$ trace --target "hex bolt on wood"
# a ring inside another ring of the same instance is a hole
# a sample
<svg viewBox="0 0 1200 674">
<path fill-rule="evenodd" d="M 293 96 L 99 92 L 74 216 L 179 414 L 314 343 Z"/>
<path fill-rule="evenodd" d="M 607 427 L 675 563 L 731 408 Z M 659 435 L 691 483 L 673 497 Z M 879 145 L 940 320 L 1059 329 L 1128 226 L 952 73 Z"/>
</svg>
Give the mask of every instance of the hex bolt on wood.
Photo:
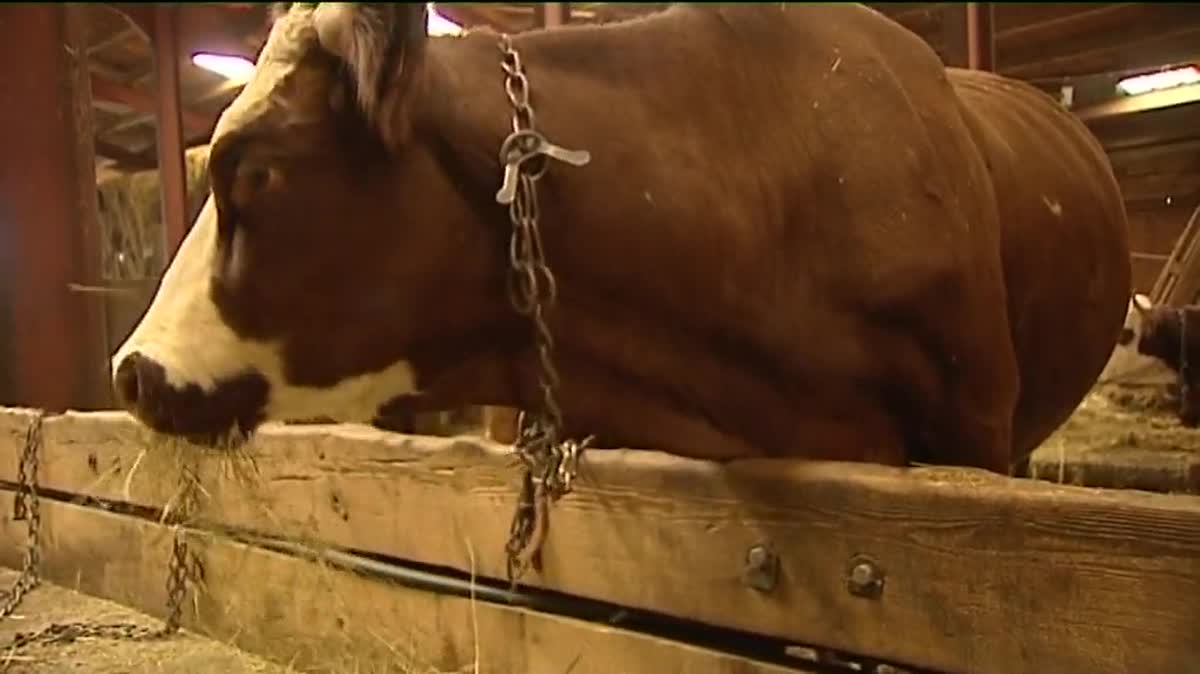
<svg viewBox="0 0 1200 674">
<path fill-rule="evenodd" d="M 881 596 L 883 589 L 885 574 L 876 562 L 864 556 L 859 555 L 852 558 L 849 563 L 846 581 L 848 591 L 855 596 L 870 599 L 877 599 Z"/>
<path fill-rule="evenodd" d="M 764 592 L 770 592 L 777 586 L 780 562 L 777 554 L 766 544 L 753 545 L 747 552 L 743 574 L 745 583 L 752 588 Z"/>
</svg>

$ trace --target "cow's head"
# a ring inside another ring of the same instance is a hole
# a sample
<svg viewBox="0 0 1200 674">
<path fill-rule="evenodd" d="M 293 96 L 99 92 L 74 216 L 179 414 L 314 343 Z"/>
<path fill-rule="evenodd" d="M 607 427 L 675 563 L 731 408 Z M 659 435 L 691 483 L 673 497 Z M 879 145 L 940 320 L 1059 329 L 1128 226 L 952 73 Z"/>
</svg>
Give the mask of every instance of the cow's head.
<svg viewBox="0 0 1200 674">
<path fill-rule="evenodd" d="M 425 4 L 298 3 L 279 9 L 253 78 L 221 116 L 213 133 L 209 168 L 213 190 L 166 272 L 148 311 L 112 359 L 114 386 L 121 402 L 148 426 L 167 433 L 212 439 L 236 427 L 247 432 L 264 420 L 324 417 L 342 421 L 370 421 L 387 401 L 414 393 L 418 384 L 410 356 L 440 340 L 470 334 L 480 313 L 463 307 L 476 288 L 505 289 L 499 271 L 504 241 L 481 225 L 479 200 L 463 195 L 474 177 L 459 164 L 463 157 L 439 131 L 470 105 L 449 102 L 431 73 Z M 496 54 L 489 95 L 502 105 L 503 93 Z M 499 176 L 489 164 L 487 178 L 482 194 L 494 193 Z M 477 153 L 495 163 L 494 147 Z M 508 121 L 497 115 L 498 130 Z"/>
<path fill-rule="evenodd" d="M 1148 296 L 1138 293 L 1132 298 L 1130 315 L 1122 334 L 1122 344 L 1135 343 L 1138 353 L 1158 359 L 1180 375 L 1180 383 L 1188 385 L 1181 393 L 1179 416 L 1183 424 L 1192 427 L 1200 425 L 1200 322 L 1197 308 L 1192 306 L 1177 308 L 1161 305 L 1154 305 Z"/>
</svg>

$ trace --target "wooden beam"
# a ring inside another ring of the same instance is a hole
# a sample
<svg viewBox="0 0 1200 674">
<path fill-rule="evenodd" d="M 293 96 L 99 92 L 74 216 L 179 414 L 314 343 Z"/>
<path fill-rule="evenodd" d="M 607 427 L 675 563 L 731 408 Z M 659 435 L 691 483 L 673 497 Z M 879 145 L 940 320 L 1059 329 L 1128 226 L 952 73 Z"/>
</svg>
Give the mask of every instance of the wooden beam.
<svg viewBox="0 0 1200 674">
<path fill-rule="evenodd" d="M 750 460 L 718 464 L 645 451 L 589 451 L 573 492 L 552 507 L 541 572 L 526 582 L 562 593 L 938 671 L 980 674 L 1127 673 L 1128 644 L 1137 644 L 1139 672 L 1182 672 L 1200 659 L 1200 505 L 1194 497 L 1066 487 L 963 469 L 917 468 L 779 460 Z M 357 426 L 268 426 L 238 455 L 160 443 L 122 412 L 51 417 L 43 425 L 42 488 L 159 508 L 174 495 L 180 452 L 194 453 L 206 497 L 196 522 L 288 537 L 500 579 L 505 575 L 504 547 L 519 485 L 519 471 L 506 448 L 460 437 L 440 439 L 388 434 Z M 13 481 L 28 414 L 9 410 L 0 420 L 0 480 Z M 778 563 L 747 569 L 747 553 L 762 545 Z M 881 583 L 848 584 L 849 569 L 862 563 Z"/>
<path fill-rule="evenodd" d="M 1102 142 L 1105 148 L 1110 151 L 1154 145 L 1161 145 L 1193 139 L 1200 128 L 1200 104 L 1189 104 L 1152 110 L 1136 114 L 1095 118 L 1087 122 L 1087 126 Z"/>
<path fill-rule="evenodd" d="M 1020 51 L 1038 45 L 1045 45 L 1059 39 L 1108 29 L 1139 18 L 1155 6 L 1142 3 L 1111 3 L 1081 9 L 1035 22 L 1009 26 L 996 32 L 997 45 L 1005 51 Z M 1005 3 L 1000 13 L 1004 15 L 1015 13 L 1015 5 Z M 1064 5 L 1053 5 L 1048 4 L 1043 7 L 1064 7 Z M 1083 5 L 1065 5 L 1072 8 Z"/>
<path fill-rule="evenodd" d="M 1133 114 L 1153 110 L 1200 103 L 1200 84 L 1193 84 L 1132 96 L 1126 96 L 1074 111 L 1077 117 L 1085 121 L 1121 115 Z"/>
<path fill-rule="evenodd" d="M 1171 195 L 1171 202 L 1167 204 L 1164 198 L 1125 200 L 1126 211 L 1131 215 L 1138 212 L 1174 207 L 1180 204 L 1194 210 L 1200 203 L 1200 190 L 1190 193 L 1178 193 Z"/>
<path fill-rule="evenodd" d="M 477 599 L 414 589 L 375 575 L 344 570 L 333 564 L 359 562 L 368 569 L 390 569 L 387 565 L 333 553 L 311 560 L 232 540 L 203 530 L 189 530 L 189 550 L 203 572 L 203 583 L 195 583 L 183 611 L 183 627 L 286 665 L 289 672 L 570 672 L 574 674 L 657 674 L 668 671 L 720 674 L 801 674 L 801 669 L 781 666 L 591 622 L 555 616 Z M 44 578 L 164 619 L 164 582 L 174 531 L 152 521 L 43 498 L 41 505 Z M 0 563 L 14 569 L 21 566 L 22 548 L 9 542 L 23 540 L 22 524 L 5 517 L 1 522 Z M 12 513 L 14 492 L 0 489 L 0 509 Z M 212 671 L 199 663 L 182 671 Z"/>
<path fill-rule="evenodd" d="M 127 170 L 146 170 L 155 168 L 157 164 L 155 158 L 138 152 L 133 152 L 113 143 L 100 139 L 94 139 L 95 150 L 98 155 L 112 160 L 121 168 Z"/>
<path fill-rule="evenodd" d="M 72 284 L 97 285 L 100 281 L 100 234 L 97 210 L 91 105 L 86 47 L 86 6 L 78 4 L 0 5 L 0 62 L 8 66 L 0 81 L 0 99 L 10 103 L 0 107 L 0 147 L 4 147 L 4 161 L 0 162 L 0 399 L 54 409 L 108 407 L 111 400 L 106 352 L 104 308 L 98 296 L 71 292 Z"/>
<path fill-rule="evenodd" d="M 1084 60 L 1089 57 L 1133 50 L 1176 37 L 1197 36 L 1200 32 L 1200 14 L 1189 4 L 1160 4 L 1143 19 L 1114 34 L 1107 31 L 1056 40 L 1048 44 L 1036 44 L 1020 50 L 1002 50 L 998 57 L 998 67 L 1003 73 L 1025 77 L 1042 77 L 1047 68 L 1065 68 L 1075 61 Z"/>
<path fill-rule="evenodd" d="M 997 15 L 997 32 L 1005 32 L 1026 27 L 1045 24 L 1072 18 L 1091 11 L 1108 6 L 1114 3 L 1043 3 L 1018 2 L 1014 3 L 1004 3 L 1004 10 Z"/>
<path fill-rule="evenodd" d="M 173 258 L 175 251 L 182 242 L 187 230 L 187 185 L 179 83 L 178 6 L 158 3 L 155 7 L 155 61 L 157 76 L 157 148 L 163 224 L 165 231 L 164 257 L 168 261 Z"/>
<path fill-rule="evenodd" d="M 1123 196 L 1126 200 L 1135 201 L 1162 200 L 1174 194 L 1189 194 L 1200 190 L 1200 172 L 1178 173 L 1173 172 L 1148 174 L 1125 179 L 1121 181 L 1121 188 Z"/>
<path fill-rule="evenodd" d="M 1160 157 L 1173 156 L 1179 154 L 1200 154 L 1200 134 L 1193 137 L 1181 139 L 1173 142 L 1120 148 L 1107 151 L 1110 161 L 1115 167 L 1127 164 L 1154 160 Z"/>
<path fill-rule="evenodd" d="M 1167 148 L 1162 148 L 1157 151 L 1144 151 L 1139 153 L 1128 151 L 1110 155 L 1110 161 L 1118 180 L 1157 173 L 1183 173 L 1200 172 L 1200 149 L 1195 141 L 1188 143 L 1180 143 L 1174 152 L 1167 152 Z"/>
</svg>

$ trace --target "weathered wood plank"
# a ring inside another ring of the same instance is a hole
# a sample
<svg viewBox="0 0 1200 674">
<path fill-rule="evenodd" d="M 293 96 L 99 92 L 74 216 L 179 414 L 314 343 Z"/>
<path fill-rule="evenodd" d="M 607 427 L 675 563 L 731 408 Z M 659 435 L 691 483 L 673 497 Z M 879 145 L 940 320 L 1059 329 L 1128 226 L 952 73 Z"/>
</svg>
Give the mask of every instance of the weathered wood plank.
<svg viewBox="0 0 1200 674">
<path fill-rule="evenodd" d="M 724 674 L 796 674 L 799 670 L 758 662 L 609 627 L 482 602 L 419 591 L 196 531 L 189 539 L 205 570 L 203 587 L 185 612 L 184 627 L 305 671 L 341 673 L 400 672 L 406 674 L 463 673 L 570 672 L 577 674 L 656 674 L 673 672 Z M 171 544 L 171 532 L 161 525 L 124 515 L 43 499 L 44 578 L 163 617 L 165 567 Z M 0 489 L 4 545 L 0 545 L 0 565 L 19 566 L 24 524 L 11 521 L 13 493 Z"/>
<path fill-rule="evenodd" d="M 723 466 L 650 452 L 610 451 L 590 453 L 575 491 L 554 507 L 543 573 L 530 582 L 572 594 L 944 671 L 1008 674 L 1063 672 L 1111 673 L 1139 671 L 1185 671 L 1200 661 L 1200 499 L 1190 496 L 1095 490 L 1004 478 L 979 471 L 801 462 L 745 461 Z M 208 494 L 205 518 L 468 570 L 464 541 L 471 542 L 480 576 L 503 577 L 503 546 L 519 480 L 512 460 L 495 445 L 468 439 L 438 439 L 388 435 L 357 427 L 265 428 L 249 450 L 259 473 L 254 479 L 234 478 L 237 462 L 206 453 L 202 470 Z M 47 420 L 41 482 L 50 488 L 154 505 L 162 503 L 175 472 L 170 450 L 144 451 L 145 435 L 123 414 L 74 414 Z M 770 594 L 750 589 L 741 578 L 748 548 L 768 543 L 780 554 L 779 584 Z M 886 575 L 881 598 L 860 598 L 847 592 L 847 567 L 859 554 L 874 559 Z M 0 453 L 0 479 L 12 480 L 20 417 L 8 413 Z"/>
</svg>

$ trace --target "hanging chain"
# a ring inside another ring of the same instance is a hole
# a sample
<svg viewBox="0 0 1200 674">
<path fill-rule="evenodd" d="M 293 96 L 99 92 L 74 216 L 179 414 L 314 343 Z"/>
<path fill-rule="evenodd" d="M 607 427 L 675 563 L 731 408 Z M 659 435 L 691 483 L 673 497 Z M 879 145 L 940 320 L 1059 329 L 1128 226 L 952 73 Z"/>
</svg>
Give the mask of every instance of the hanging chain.
<svg viewBox="0 0 1200 674">
<path fill-rule="evenodd" d="M 14 498 L 13 521 L 26 521 L 27 538 L 22 567 L 18 578 L 10 590 L 6 592 L 0 607 L 0 620 L 7 618 L 16 610 L 26 595 L 40 584 L 39 570 L 40 564 L 40 507 L 36 487 L 44 413 L 39 411 L 27 430 L 23 448 L 18 467 L 18 490 Z"/>
<path fill-rule="evenodd" d="M 578 441 L 562 438 L 563 416 L 557 397 L 559 375 L 554 362 L 554 341 L 546 322 L 546 313 L 557 301 L 557 288 L 554 276 L 546 264 L 540 231 L 537 183 L 547 170 L 547 157 L 575 166 L 585 166 L 591 159 L 587 151 L 569 150 L 551 143 L 536 128 L 527 76 L 509 35 L 501 35 L 499 45 L 502 56 L 501 66 L 505 76 L 504 89 L 513 110 L 512 131 L 501 145 L 500 162 L 503 167 L 503 183 L 495 198 L 500 204 L 507 204 L 513 229 L 509 251 L 509 298 L 516 312 L 529 318 L 533 326 L 541 400 L 540 409 L 532 413 L 521 411 L 518 417 L 518 435 L 513 448 L 525 468 L 517 507 L 506 548 L 508 579 L 515 584 L 529 565 L 538 566 L 540 549 L 548 524 L 548 505 L 569 492 L 578 468 L 579 456 L 593 438 Z"/>
<path fill-rule="evenodd" d="M 173 633 L 179 628 L 184 604 L 186 600 L 189 580 L 202 581 L 203 568 L 199 559 L 189 548 L 184 526 L 197 507 L 199 494 L 199 480 L 194 454 L 190 456 L 179 465 L 178 505 L 169 511 L 167 519 L 175 528 L 172 546 L 172 554 L 169 561 L 166 585 L 167 599 L 167 616 L 161 631 L 163 636 Z"/>
<path fill-rule="evenodd" d="M 10 650 L 36 644 L 45 645 L 67 643 L 83 638 L 143 641 L 163 638 L 177 631 L 187 591 L 187 581 L 200 578 L 202 567 L 187 546 L 186 535 L 181 525 L 195 508 L 198 491 L 197 471 L 190 464 L 181 467 L 179 506 L 170 513 L 170 519 L 176 527 L 167 580 L 167 617 L 162 627 L 154 628 L 130 622 L 101 623 L 79 622 L 54 623 L 36 632 L 18 632 L 4 648 Z M 37 483 L 44 413 L 40 410 L 27 431 L 18 469 L 18 490 L 14 499 L 13 520 L 27 522 L 26 551 L 20 575 L 10 590 L 0 600 L 0 620 L 11 616 L 28 594 L 40 584 L 41 541 L 40 537 L 41 515 Z"/>
</svg>

